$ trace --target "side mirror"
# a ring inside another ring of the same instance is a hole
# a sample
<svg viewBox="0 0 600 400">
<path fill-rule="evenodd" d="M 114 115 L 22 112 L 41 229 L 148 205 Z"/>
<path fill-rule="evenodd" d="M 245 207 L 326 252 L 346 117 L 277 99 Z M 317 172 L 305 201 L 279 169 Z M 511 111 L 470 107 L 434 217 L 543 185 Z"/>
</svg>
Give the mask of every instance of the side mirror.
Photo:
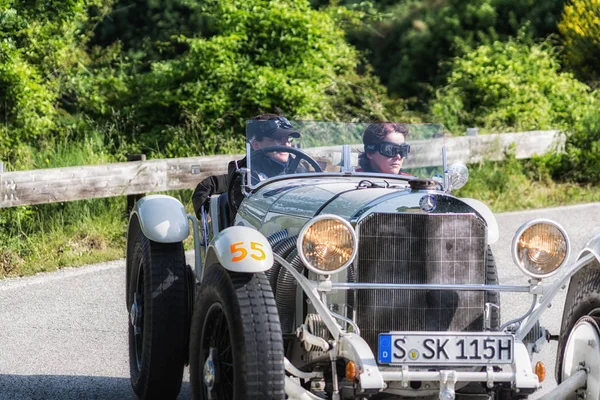
<svg viewBox="0 0 600 400">
<path fill-rule="evenodd" d="M 453 163 L 448 167 L 447 172 L 451 190 L 456 190 L 461 188 L 467 183 L 469 175 L 468 169 L 466 165 L 460 162 L 455 162 L 457 163 Z"/>
</svg>

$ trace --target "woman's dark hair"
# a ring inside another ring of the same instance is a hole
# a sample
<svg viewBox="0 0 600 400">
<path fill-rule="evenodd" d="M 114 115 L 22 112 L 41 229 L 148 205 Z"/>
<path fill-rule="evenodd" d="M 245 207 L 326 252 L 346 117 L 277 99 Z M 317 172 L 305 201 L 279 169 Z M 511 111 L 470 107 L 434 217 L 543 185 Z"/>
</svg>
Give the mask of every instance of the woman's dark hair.
<svg viewBox="0 0 600 400">
<path fill-rule="evenodd" d="M 385 122 L 383 123 L 370 124 L 365 130 L 363 134 L 363 145 L 373 144 L 377 144 L 383 141 L 388 134 L 396 132 L 401 133 L 406 138 L 408 131 L 408 127 L 406 124 Z M 359 153 L 359 165 L 362 170 L 366 172 L 374 172 L 371 166 L 370 161 L 367 156 L 367 152 Z"/>
</svg>

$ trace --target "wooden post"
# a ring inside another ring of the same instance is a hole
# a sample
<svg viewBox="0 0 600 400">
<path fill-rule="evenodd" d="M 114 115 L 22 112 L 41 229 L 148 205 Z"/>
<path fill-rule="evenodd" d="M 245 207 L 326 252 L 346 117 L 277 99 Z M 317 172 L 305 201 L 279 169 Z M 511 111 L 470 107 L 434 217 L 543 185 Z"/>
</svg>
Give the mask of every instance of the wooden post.
<svg viewBox="0 0 600 400">
<path fill-rule="evenodd" d="M 127 195 L 127 217 L 130 214 L 136 202 L 140 199 L 146 195 L 142 193 L 142 194 Z M 146 155 L 144 154 L 128 154 L 127 157 L 127 161 L 146 161 Z"/>
</svg>

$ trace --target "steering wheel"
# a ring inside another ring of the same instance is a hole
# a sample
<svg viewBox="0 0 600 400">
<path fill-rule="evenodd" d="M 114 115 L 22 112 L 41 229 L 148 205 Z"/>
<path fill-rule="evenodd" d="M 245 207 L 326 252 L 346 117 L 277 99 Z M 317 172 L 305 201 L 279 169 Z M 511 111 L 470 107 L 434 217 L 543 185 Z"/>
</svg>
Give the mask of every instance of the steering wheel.
<svg viewBox="0 0 600 400">
<path fill-rule="evenodd" d="M 261 158 L 268 157 L 266 153 L 273 152 L 287 152 L 295 155 L 296 157 L 291 160 L 288 166 L 283 172 L 283 174 L 288 174 L 294 172 L 297 168 L 301 160 L 306 160 L 315 170 L 315 172 L 323 172 L 323 171 L 319 164 L 309 155 L 299 149 L 286 146 L 277 145 L 275 146 L 269 146 L 252 152 L 252 157 L 256 157 Z M 231 177 L 230 181 L 228 182 L 227 195 L 229 209 L 232 215 L 236 214 L 237 208 L 234 199 L 234 188 L 240 185 L 241 178 L 241 174 L 236 171 Z"/>
<path fill-rule="evenodd" d="M 299 149 L 286 146 L 276 145 L 274 146 L 270 146 L 259 149 L 252 152 L 252 157 L 264 158 L 268 157 L 266 153 L 275 152 L 286 152 L 295 155 L 296 157 L 289 160 L 289 164 L 285 169 L 282 174 L 289 174 L 294 172 L 297 168 L 301 160 L 305 160 L 314 168 L 315 172 L 324 172 L 320 166 L 311 156 Z"/>
</svg>

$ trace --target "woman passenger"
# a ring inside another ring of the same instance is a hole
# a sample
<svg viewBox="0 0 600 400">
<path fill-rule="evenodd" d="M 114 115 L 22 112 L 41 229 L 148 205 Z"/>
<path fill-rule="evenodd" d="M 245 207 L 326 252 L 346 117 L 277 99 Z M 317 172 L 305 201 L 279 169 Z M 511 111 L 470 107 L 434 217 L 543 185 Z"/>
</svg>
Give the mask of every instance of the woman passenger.
<svg viewBox="0 0 600 400">
<path fill-rule="evenodd" d="M 401 174 L 401 168 L 404 160 L 410 151 L 410 145 L 405 143 L 405 139 L 408 133 L 408 128 L 406 124 L 390 123 L 380 123 L 369 125 L 363 134 L 364 152 L 359 155 L 359 168 L 356 169 L 357 172 L 374 172 L 390 174 Z"/>
</svg>

